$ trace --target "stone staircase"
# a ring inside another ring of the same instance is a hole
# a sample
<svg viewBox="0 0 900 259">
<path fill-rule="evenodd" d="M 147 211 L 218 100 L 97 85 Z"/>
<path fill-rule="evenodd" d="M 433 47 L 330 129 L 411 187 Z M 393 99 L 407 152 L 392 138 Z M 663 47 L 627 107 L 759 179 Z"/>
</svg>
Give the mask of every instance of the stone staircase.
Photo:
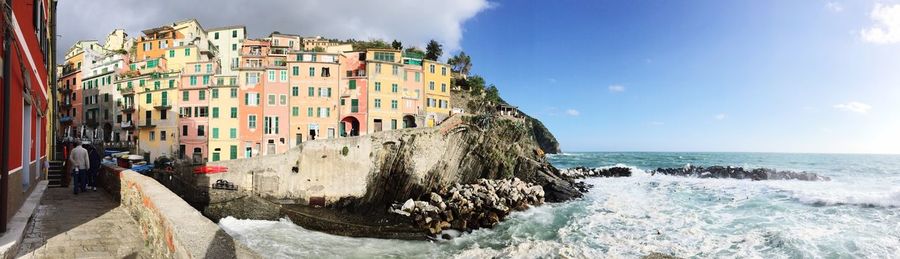
<svg viewBox="0 0 900 259">
<path fill-rule="evenodd" d="M 65 177 L 65 169 L 63 161 L 50 161 L 48 171 L 48 188 L 58 188 L 68 186 L 64 183 Z M 56 157 L 62 157 L 61 153 Z"/>
</svg>

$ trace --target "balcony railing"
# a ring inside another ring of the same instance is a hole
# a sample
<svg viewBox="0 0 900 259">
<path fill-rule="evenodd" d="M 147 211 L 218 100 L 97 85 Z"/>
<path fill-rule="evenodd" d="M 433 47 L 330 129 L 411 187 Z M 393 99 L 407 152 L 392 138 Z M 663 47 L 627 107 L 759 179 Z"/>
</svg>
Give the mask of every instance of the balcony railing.
<svg viewBox="0 0 900 259">
<path fill-rule="evenodd" d="M 135 93 L 134 88 L 123 88 L 122 90 L 121 88 L 121 93 L 125 96 L 134 95 Z"/>
<path fill-rule="evenodd" d="M 154 106 L 155 109 L 160 110 L 167 110 L 172 108 L 171 104 L 166 103 L 162 103 L 162 104 Z"/>
<path fill-rule="evenodd" d="M 127 105 L 123 107 L 122 112 L 127 113 L 133 113 L 135 111 L 135 107 L 132 105 Z"/>
<path fill-rule="evenodd" d="M 125 129 L 130 129 L 134 128 L 134 125 L 132 121 L 125 121 L 120 123 L 120 128 Z"/>
</svg>

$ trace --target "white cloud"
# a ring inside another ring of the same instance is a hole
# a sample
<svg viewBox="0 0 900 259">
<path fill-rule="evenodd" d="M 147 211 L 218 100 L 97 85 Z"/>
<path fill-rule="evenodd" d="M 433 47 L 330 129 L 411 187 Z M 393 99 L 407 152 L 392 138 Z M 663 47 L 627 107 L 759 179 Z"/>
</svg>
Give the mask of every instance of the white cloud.
<svg viewBox="0 0 900 259">
<path fill-rule="evenodd" d="M 620 92 L 624 92 L 626 88 L 622 85 L 618 85 L 619 84 L 615 85 L 610 85 L 608 88 L 609 91 L 615 93 Z"/>
<path fill-rule="evenodd" d="M 715 114 L 714 119 L 719 120 L 723 120 L 727 118 L 727 114 L 721 113 L 716 115 Z"/>
<path fill-rule="evenodd" d="M 861 114 L 865 114 L 869 113 L 867 112 L 873 107 L 869 105 L 864 103 L 853 101 L 843 104 L 838 104 L 834 105 L 834 108 L 841 110 L 859 113 Z"/>
<path fill-rule="evenodd" d="M 579 116 L 580 114 L 581 113 L 577 110 L 573 109 L 568 109 L 564 112 L 568 115 L 573 116 Z"/>
<path fill-rule="evenodd" d="M 826 4 L 826 8 L 831 11 L 834 12 L 842 12 L 844 9 L 843 5 L 837 2 L 829 2 L 827 3 Z"/>
<path fill-rule="evenodd" d="M 872 27 L 864 29 L 860 32 L 862 39 L 867 42 L 878 44 L 890 44 L 900 42 L 900 3 L 892 6 L 887 6 L 880 4 L 876 4 L 874 8 L 870 14 L 870 18 L 876 23 Z"/>
<path fill-rule="evenodd" d="M 196 18 L 205 29 L 233 25 L 246 25 L 250 38 L 263 37 L 274 31 L 310 36 L 320 35 L 328 38 L 381 39 L 389 41 L 399 39 L 405 47 L 418 46 L 423 48 L 431 38 L 443 44 L 445 56 L 459 49 L 464 31 L 463 24 L 482 12 L 496 5 L 485 0 L 461 0 L 457 1 L 429 0 L 354 1 L 308 0 L 300 2 L 291 0 L 252 1 L 230 0 L 199 0 L 185 1 L 167 0 L 151 1 L 129 0 L 93 0 L 89 1 L 60 1 L 58 10 L 59 50 L 66 51 L 76 40 L 97 39 L 102 41 L 109 32 L 116 28 L 124 28 L 132 37 L 141 35 L 141 30 L 152 28 L 184 19 Z"/>
</svg>

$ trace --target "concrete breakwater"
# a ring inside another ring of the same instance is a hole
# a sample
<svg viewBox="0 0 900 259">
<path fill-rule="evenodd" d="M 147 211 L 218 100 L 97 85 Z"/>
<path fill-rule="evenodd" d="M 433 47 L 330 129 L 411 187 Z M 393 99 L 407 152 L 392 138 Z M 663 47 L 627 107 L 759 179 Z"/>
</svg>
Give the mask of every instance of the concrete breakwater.
<svg viewBox="0 0 900 259">
<path fill-rule="evenodd" d="M 440 234 L 444 230 L 451 229 L 463 231 L 468 231 L 480 228 L 489 228 L 494 226 L 506 217 L 510 212 L 525 210 L 531 206 L 543 204 L 544 200 L 544 192 L 542 187 L 513 178 L 500 180 L 480 179 L 471 184 L 456 184 L 449 189 L 444 189 L 438 192 L 431 192 L 426 200 L 417 200 L 410 199 L 402 203 L 396 203 L 388 211 L 408 217 L 416 226 L 432 236 Z"/>
</svg>

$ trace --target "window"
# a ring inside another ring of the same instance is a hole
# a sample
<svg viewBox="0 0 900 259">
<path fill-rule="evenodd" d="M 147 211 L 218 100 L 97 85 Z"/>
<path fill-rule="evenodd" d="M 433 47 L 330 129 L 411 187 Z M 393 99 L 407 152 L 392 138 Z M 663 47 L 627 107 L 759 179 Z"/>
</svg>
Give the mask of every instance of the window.
<svg viewBox="0 0 900 259">
<path fill-rule="evenodd" d="M 431 91 L 435 90 L 435 85 L 434 81 L 430 81 L 429 84 L 429 90 L 433 90 Z"/>
<path fill-rule="evenodd" d="M 212 128 L 212 138 L 214 139 L 218 139 L 219 137 L 219 129 L 217 128 Z"/>
<path fill-rule="evenodd" d="M 230 128 L 229 131 L 229 136 L 232 140 L 233 139 L 237 138 L 237 129 L 235 128 Z"/>
<path fill-rule="evenodd" d="M 391 122 L 391 129 L 393 130 L 397 129 L 397 121 L 396 119 L 392 119 Z"/>
<path fill-rule="evenodd" d="M 374 106 L 376 109 L 380 109 L 381 105 L 381 100 L 379 99 L 375 99 L 374 102 Z"/>
<path fill-rule="evenodd" d="M 399 75 L 399 67 L 397 65 L 393 65 L 392 68 L 392 75 L 396 76 Z"/>
<path fill-rule="evenodd" d="M 234 88 L 230 89 L 230 97 L 233 98 L 237 98 L 237 88 Z"/>
<path fill-rule="evenodd" d="M 145 97 L 146 104 L 151 104 L 152 102 L 152 94 L 150 93 L 148 93 L 145 95 L 146 99 Z"/>
<path fill-rule="evenodd" d="M 185 56 L 190 56 L 191 50 L 190 48 L 185 48 Z"/>
<path fill-rule="evenodd" d="M 230 148 L 230 159 L 235 160 L 233 159 L 237 159 L 237 146 L 235 145 L 231 145 Z"/>
<path fill-rule="evenodd" d="M 231 107 L 230 110 L 230 117 L 233 118 L 237 118 L 237 107 Z"/>
<path fill-rule="evenodd" d="M 150 141 L 154 141 L 155 139 L 155 131 L 150 131 L 149 134 L 149 139 Z"/>
<path fill-rule="evenodd" d="M 194 65 L 195 71 L 195 73 L 197 73 L 201 72 L 201 66 L 200 64 L 196 64 Z"/>
<path fill-rule="evenodd" d="M 298 117 L 299 115 L 299 107 L 292 107 L 292 116 L 294 117 Z"/>
<path fill-rule="evenodd" d="M 197 117 L 208 117 L 208 107 L 195 107 L 195 110 L 197 114 L 196 118 Z"/>
<path fill-rule="evenodd" d="M 308 87 L 308 96 L 310 97 L 314 97 L 315 95 L 315 88 L 313 87 Z"/>
<path fill-rule="evenodd" d="M 375 82 L 375 90 L 376 92 L 380 92 L 381 90 L 381 82 Z"/>
<path fill-rule="evenodd" d="M 250 85 L 256 85 L 259 81 L 259 74 L 257 73 L 247 73 L 246 76 L 247 76 L 246 81 L 247 84 Z"/>
<path fill-rule="evenodd" d="M 175 56 L 175 50 L 169 50 L 169 56 L 170 58 L 174 58 Z"/>
<path fill-rule="evenodd" d="M 231 46 L 233 51 L 236 51 L 237 49 L 237 44 L 232 44 Z"/>
<path fill-rule="evenodd" d="M 268 70 L 268 80 L 271 81 L 275 81 L 275 72 L 274 70 L 270 70 L 269 72 Z"/>
<path fill-rule="evenodd" d="M 433 74 L 435 73 L 435 66 L 434 64 L 430 64 L 429 67 L 429 72 Z"/>
<path fill-rule="evenodd" d="M 287 82 L 288 80 L 287 71 L 285 70 L 281 70 L 280 73 L 280 81 L 283 82 Z"/>
<path fill-rule="evenodd" d="M 213 99 L 218 99 L 219 97 L 219 89 L 211 89 L 212 100 Z"/>
<path fill-rule="evenodd" d="M 384 52 L 375 52 L 374 55 L 374 59 L 377 60 L 382 61 L 393 62 L 395 61 L 395 57 L 394 53 Z"/>
<path fill-rule="evenodd" d="M 215 32 L 214 35 L 214 39 L 218 40 L 219 38 L 219 32 Z"/>
<path fill-rule="evenodd" d="M 315 75 L 315 69 L 314 67 L 310 67 L 309 70 L 309 75 L 310 77 L 314 77 Z"/>
<path fill-rule="evenodd" d="M 218 152 L 213 152 L 212 155 L 212 161 L 219 161 L 220 159 L 220 153 Z"/>
<path fill-rule="evenodd" d="M 391 100 L 391 108 L 395 110 L 398 109 L 398 104 L 397 100 Z"/>
<path fill-rule="evenodd" d="M 381 72 L 381 64 L 375 64 L 375 72 L 376 74 L 380 74 Z"/>
<path fill-rule="evenodd" d="M 254 106 L 258 106 L 260 101 L 260 98 L 259 93 L 245 93 L 245 105 Z"/>
<path fill-rule="evenodd" d="M 354 79 L 350 80 L 349 81 L 349 89 L 352 90 L 356 89 L 356 80 Z"/>
<path fill-rule="evenodd" d="M 307 111 L 307 115 L 308 117 L 312 117 L 313 115 L 313 109 L 312 107 L 308 107 Z"/>
<path fill-rule="evenodd" d="M 208 85 L 209 83 L 209 79 L 210 79 L 209 75 L 204 75 L 203 78 L 203 85 Z"/>
<path fill-rule="evenodd" d="M 359 103 L 358 99 L 351 99 L 351 112 L 358 112 Z"/>
<path fill-rule="evenodd" d="M 442 83 L 441 86 L 441 90 L 442 92 L 446 92 L 446 83 Z"/>
<path fill-rule="evenodd" d="M 199 96 L 199 100 L 203 100 L 207 99 L 204 97 L 206 96 L 205 94 L 205 90 L 200 90 L 199 92 L 198 90 Z"/>
<path fill-rule="evenodd" d="M 446 76 L 447 74 L 447 69 L 446 67 L 442 67 L 441 70 L 441 72 L 442 76 Z"/>
<path fill-rule="evenodd" d="M 188 126 L 186 125 L 182 125 L 182 129 L 181 133 L 183 133 L 180 135 L 184 136 L 187 136 L 188 134 Z"/>
<path fill-rule="evenodd" d="M 174 78 L 173 80 L 169 80 L 169 88 L 174 88 L 175 82 Z"/>
<path fill-rule="evenodd" d="M 273 94 L 269 94 L 268 97 L 268 105 L 272 106 L 275 105 L 276 100 L 276 96 Z"/>
<path fill-rule="evenodd" d="M 213 107 L 212 110 L 212 118 L 219 118 L 219 108 L 217 107 Z"/>
<path fill-rule="evenodd" d="M 293 66 L 292 69 L 292 75 L 295 76 L 299 76 L 299 67 L 297 66 Z"/>
<path fill-rule="evenodd" d="M 287 105 L 287 95 L 280 95 L 280 97 L 279 104 L 283 106 Z"/>
<path fill-rule="evenodd" d="M 189 99 L 189 91 L 183 91 L 183 101 L 188 101 Z"/>
<path fill-rule="evenodd" d="M 248 127 L 251 129 L 256 129 L 256 119 L 257 119 L 256 115 L 249 115 L 248 120 Z"/>
<path fill-rule="evenodd" d="M 292 89 L 292 96 L 296 97 L 299 96 L 299 87 L 297 86 L 293 86 Z"/>
<path fill-rule="evenodd" d="M 398 85 L 396 84 L 392 84 L 392 91 L 393 93 L 397 93 L 398 91 Z"/>
<path fill-rule="evenodd" d="M 197 136 L 205 136 L 205 129 L 204 125 L 198 125 L 197 128 Z"/>
<path fill-rule="evenodd" d="M 197 77 L 195 76 L 190 76 L 190 84 L 191 86 L 195 86 L 197 83 Z"/>
<path fill-rule="evenodd" d="M 233 38 L 237 38 L 237 30 L 233 30 L 232 32 L 232 36 Z"/>
<path fill-rule="evenodd" d="M 324 77 L 330 77 L 330 68 L 323 67 L 321 70 L 321 76 Z"/>
</svg>

